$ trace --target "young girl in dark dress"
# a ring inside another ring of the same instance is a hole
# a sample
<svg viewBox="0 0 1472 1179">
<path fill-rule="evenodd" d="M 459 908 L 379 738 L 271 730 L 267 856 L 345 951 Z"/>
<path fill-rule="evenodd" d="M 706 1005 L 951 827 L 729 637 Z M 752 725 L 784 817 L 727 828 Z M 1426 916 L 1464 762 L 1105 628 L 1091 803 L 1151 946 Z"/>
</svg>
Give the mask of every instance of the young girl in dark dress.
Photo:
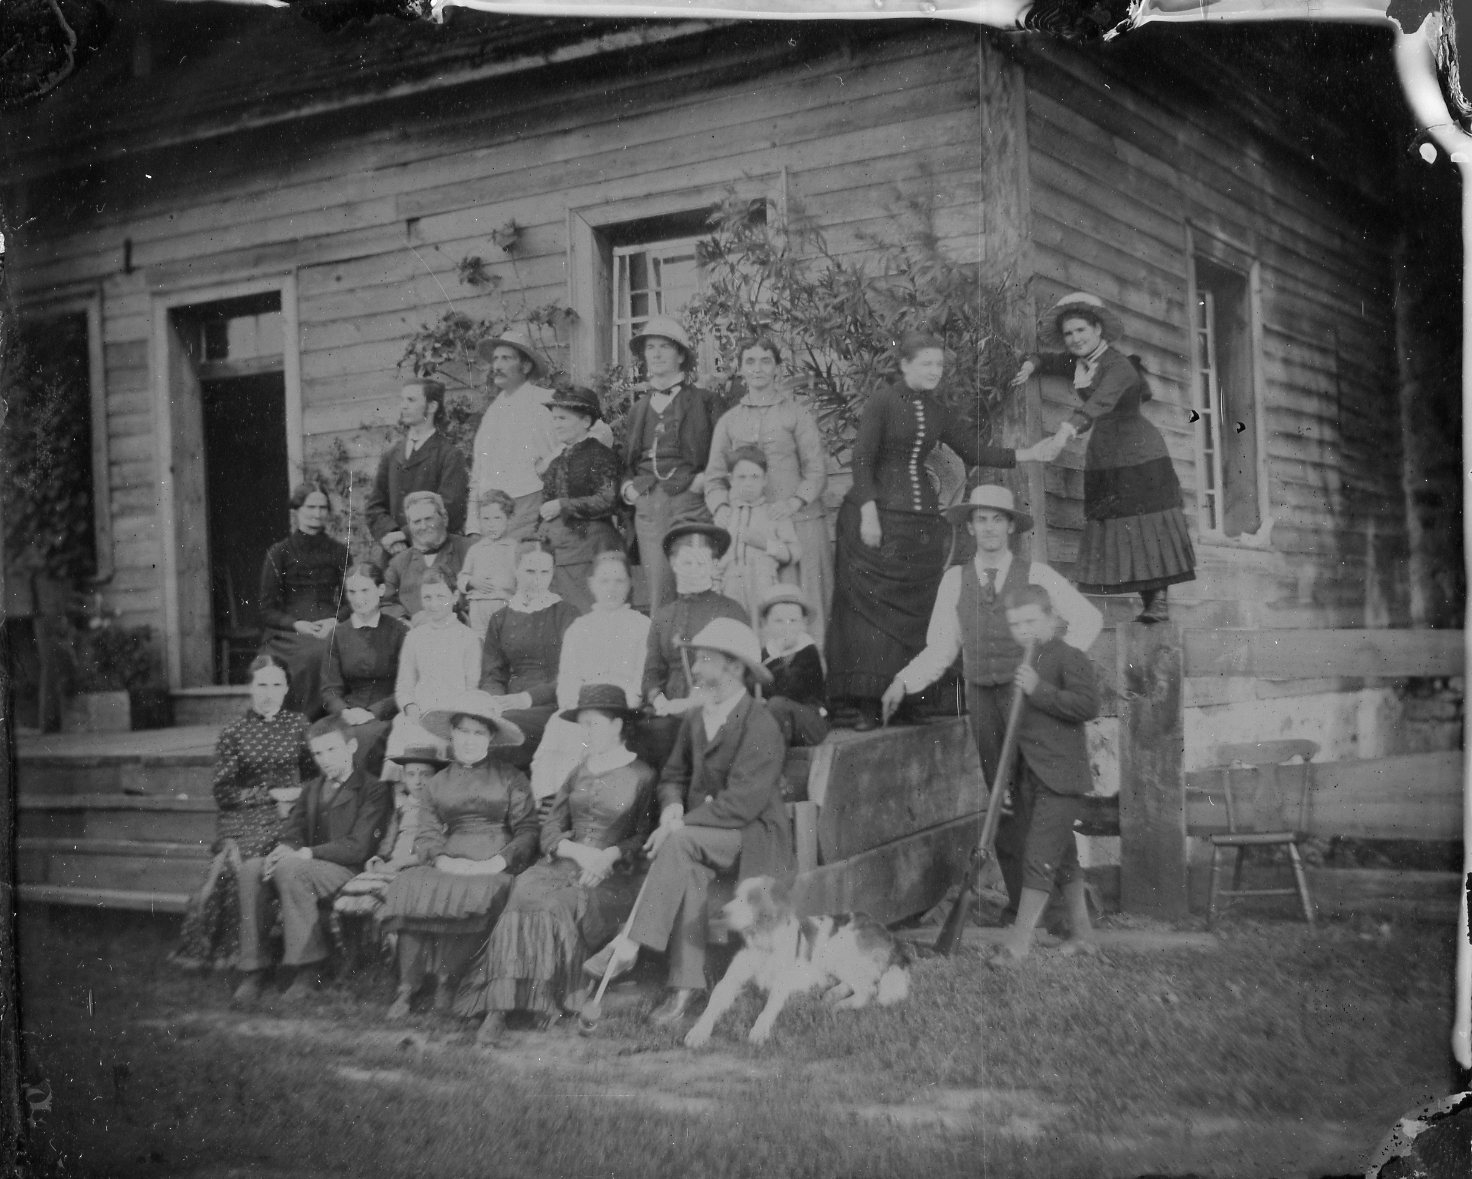
<svg viewBox="0 0 1472 1179">
<path fill-rule="evenodd" d="M 390 725 L 398 710 L 395 688 L 400 652 L 408 629 L 401 621 L 382 614 L 379 607 L 385 589 L 381 568 L 368 562 L 350 567 L 343 587 L 352 611 L 350 619 L 336 628 L 328 641 L 328 651 L 322 684 L 322 702 L 328 714 L 341 716 L 352 728 L 352 736 L 358 741 L 357 760 L 372 776 L 380 775 Z"/>
</svg>

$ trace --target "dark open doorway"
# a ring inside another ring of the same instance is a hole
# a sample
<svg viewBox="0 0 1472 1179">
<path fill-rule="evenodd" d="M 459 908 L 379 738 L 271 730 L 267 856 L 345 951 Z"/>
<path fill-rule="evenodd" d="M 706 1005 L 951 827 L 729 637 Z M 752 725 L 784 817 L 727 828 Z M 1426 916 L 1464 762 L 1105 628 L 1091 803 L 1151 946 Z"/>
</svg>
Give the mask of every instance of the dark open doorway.
<svg viewBox="0 0 1472 1179">
<path fill-rule="evenodd" d="M 259 643 L 260 625 L 258 596 L 263 559 L 269 546 L 286 535 L 289 496 L 283 373 L 279 371 L 204 381 L 201 386 L 211 560 L 212 607 L 217 647 L 217 677 L 226 684 L 247 682 L 246 668 Z"/>
</svg>

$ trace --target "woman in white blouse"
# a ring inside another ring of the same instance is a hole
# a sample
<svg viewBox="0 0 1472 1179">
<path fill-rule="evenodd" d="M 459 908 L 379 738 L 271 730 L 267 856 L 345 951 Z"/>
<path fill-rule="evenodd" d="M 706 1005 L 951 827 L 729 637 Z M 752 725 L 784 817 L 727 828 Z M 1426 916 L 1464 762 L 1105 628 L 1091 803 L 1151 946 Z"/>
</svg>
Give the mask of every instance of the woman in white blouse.
<svg viewBox="0 0 1472 1179">
<path fill-rule="evenodd" d="M 615 684 L 625 691 L 631 709 L 639 706 L 650 619 L 630 606 L 631 577 L 626 556 L 621 551 L 607 551 L 596 556 L 588 582 L 593 599 L 592 609 L 569 625 L 563 638 L 556 683 L 559 710 L 575 708 L 581 688 L 589 684 Z M 538 801 L 553 796 L 586 753 L 583 730 L 579 725 L 556 716 L 549 720 L 531 765 L 531 790 Z"/>
</svg>

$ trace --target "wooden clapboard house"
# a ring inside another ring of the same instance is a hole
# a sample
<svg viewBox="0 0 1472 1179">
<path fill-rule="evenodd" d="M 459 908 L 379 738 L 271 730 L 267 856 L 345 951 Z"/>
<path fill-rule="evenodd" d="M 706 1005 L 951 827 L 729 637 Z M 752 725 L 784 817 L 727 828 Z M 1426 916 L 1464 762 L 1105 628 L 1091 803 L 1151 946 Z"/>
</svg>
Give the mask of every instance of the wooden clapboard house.
<svg viewBox="0 0 1472 1179">
<path fill-rule="evenodd" d="M 26 323 L 85 340 L 100 592 L 124 622 L 156 628 L 180 723 L 217 720 L 241 707 L 228 679 L 232 638 L 250 634 L 261 554 L 286 531 L 289 483 L 342 447 L 366 477 L 395 409 L 405 339 L 448 307 L 485 315 L 491 300 L 455 282 L 455 262 L 474 254 L 527 306 L 557 301 L 575 310 L 562 359 L 584 380 L 616 358 L 645 299 L 676 308 L 700 280 L 694 246 L 711 208 L 731 191 L 816 218 L 834 249 L 859 252 L 902 194 L 928 195 L 945 248 L 1019 276 L 1037 312 L 1066 290 L 1092 289 L 1118 307 L 1157 393 L 1149 412 L 1169 441 L 1196 530 L 1199 578 L 1174 594 L 1184 626 L 1236 630 L 1187 670 L 1186 768 L 1207 764 L 1212 741 L 1315 733 L 1334 758 L 1397 753 L 1398 696 L 1353 660 L 1318 674 L 1343 644 L 1319 630 L 1443 625 L 1459 611 L 1459 557 L 1442 558 L 1458 493 L 1445 387 L 1437 388 L 1436 336 L 1395 308 L 1434 300 L 1405 227 L 1404 155 L 1415 133 L 1397 100 L 1387 36 L 1368 30 L 1145 29 L 1105 49 L 1079 49 L 937 21 L 790 24 L 525 19 L 455 11 L 445 26 L 380 20 L 325 33 L 289 12 L 132 0 L 106 46 L 56 94 L 3 120 L 9 292 Z M 145 830 L 158 842 L 150 896 L 176 896 L 197 864 L 200 823 L 208 827 L 208 731 L 191 728 L 187 749 L 110 744 L 29 751 L 32 895 L 88 887 L 111 903 L 144 903 L 126 871 L 96 867 Z M 1044 524 L 1033 541 L 1067 572 L 1083 519 L 1078 454 L 1021 484 Z M 1253 631 L 1307 629 L 1319 645 L 1288 682 L 1219 675 L 1251 670 Z M 1002 434 L 1032 438 L 1067 412 L 1072 389 L 1049 380 L 1009 409 Z M 1111 707 L 1098 741 L 1105 789 L 1132 778 L 1129 731 Z M 167 781 L 187 797 L 124 806 L 116 790 Z M 1110 684 L 1123 639 L 1096 652 Z M 1301 66 L 1320 62 L 1327 87 Z M 155 868 L 183 864 L 165 884 Z"/>
</svg>

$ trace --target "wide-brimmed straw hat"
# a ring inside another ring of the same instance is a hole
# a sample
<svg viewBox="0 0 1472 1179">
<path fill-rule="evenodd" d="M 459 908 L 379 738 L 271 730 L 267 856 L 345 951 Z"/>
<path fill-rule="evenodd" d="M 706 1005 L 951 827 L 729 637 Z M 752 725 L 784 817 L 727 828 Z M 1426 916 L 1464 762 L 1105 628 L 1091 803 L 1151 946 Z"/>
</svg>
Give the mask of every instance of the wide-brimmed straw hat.
<svg viewBox="0 0 1472 1179">
<path fill-rule="evenodd" d="M 596 422 L 602 418 L 602 410 L 596 391 L 582 386 L 573 386 L 568 388 L 556 390 L 548 403 L 549 408 L 562 408 L 586 415 Z"/>
<path fill-rule="evenodd" d="M 694 357 L 695 349 L 681 323 L 672 317 L 659 315 L 650 317 L 631 338 L 630 347 L 636 360 L 642 360 L 642 344 L 648 337 L 662 337 L 670 340 L 682 348 L 687 357 Z"/>
<path fill-rule="evenodd" d="M 1000 511 L 1008 515 L 1015 521 L 1017 532 L 1028 531 L 1033 525 L 1032 517 L 1016 508 L 1013 492 L 1005 486 L 984 484 L 974 488 L 966 502 L 949 507 L 944 512 L 953 525 L 960 526 L 970 519 L 972 513 L 979 509 L 990 509 Z"/>
<path fill-rule="evenodd" d="M 478 690 L 468 690 L 453 698 L 450 706 L 427 713 L 420 720 L 420 725 L 434 736 L 450 741 L 454 719 L 463 716 L 472 717 L 488 724 L 492 730 L 492 745 L 519 746 L 525 741 L 524 733 L 518 726 L 501 718 L 495 698 L 489 693 Z"/>
<path fill-rule="evenodd" d="M 764 620 L 768 611 L 777 604 L 786 603 L 797 604 L 803 611 L 805 617 L 810 618 L 813 612 L 810 604 L 800 588 L 796 585 L 778 583 L 768 587 L 761 595 L 758 601 L 757 617 Z"/>
<path fill-rule="evenodd" d="M 1117 316 L 1098 296 L 1085 292 L 1077 291 L 1063 295 L 1047 313 L 1039 330 L 1040 340 L 1051 346 L 1062 346 L 1062 335 L 1059 325 L 1061 320 L 1071 311 L 1084 312 L 1101 320 L 1104 340 L 1116 344 L 1122 336 L 1122 325 Z"/>
<path fill-rule="evenodd" d="M 762 664 L 760 643 L 753 629 L 744 623 L 728 618 L 717 618 L 708 624 L 689 641 L 681 641 L 681 646 L 694 650 L 699 649 L 713 650 L 737 659 L 764 685 L 769 685 L 774 681 L 771 672 Z"/>
<path fill-rule="evenodd" d="M 607 684 L 590 684 L 581 686 L 575 707 L 560 712 L 561 719 L 576 723 L 583 710 L 595 710 L 630 719 L 638 715 L 638 709 L 628 705 L 626 691 L 617 685 Z"/>
<path fill-rule="evenodd" d="M 674 542 L 685 536 L 696 535 L 705 536 L 710 542 L 717 560 L 723 556 L 731 544 L 731 536 L 727 530 L 712 523 L 696 520 L 685 520 L 675 522 L 665 533 L 661 542 L 664 553 L 668 557 Z"/>
<path fill-rule="evenodd" d="M 527 379 L 534 381 L 543 379 L 548 373 L 548 362 L 530 338 L 523 332 L 512 330 L 499 335 L 482 340 L 477 346 L 477 353 L 482 361 L 489 363 L 496 346 L 506 346 L 515 350 L 534 366 Z"/>
<path fill-rule="evenodd" d="M 391 756 L 386 759 L 402 766 L 419 763 L 432 765 L 437 769 L 443 768 L 450 764 L 449 760 L 442 755 L 436 747 L 430 746 L 409 746 L 398 756 Z"/>
</svg>

